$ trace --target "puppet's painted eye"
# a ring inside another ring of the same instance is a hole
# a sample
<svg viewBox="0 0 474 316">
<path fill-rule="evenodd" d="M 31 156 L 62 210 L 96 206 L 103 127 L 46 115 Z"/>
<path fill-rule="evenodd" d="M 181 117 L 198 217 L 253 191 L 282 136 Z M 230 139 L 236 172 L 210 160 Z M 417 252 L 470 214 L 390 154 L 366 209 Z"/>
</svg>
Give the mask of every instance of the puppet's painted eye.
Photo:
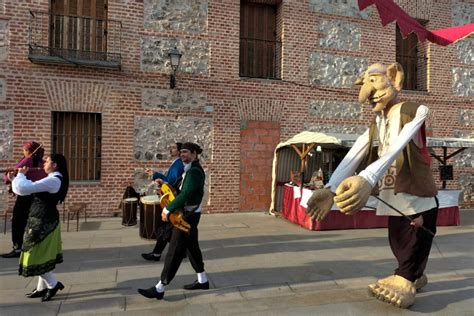
<svg viewBox="0 0 474 316">
<path fill-rule="evenodd" d="M 370 78 L 370 82 L 373 83 L 377 80 L 374 78 Z"/>
</svg>

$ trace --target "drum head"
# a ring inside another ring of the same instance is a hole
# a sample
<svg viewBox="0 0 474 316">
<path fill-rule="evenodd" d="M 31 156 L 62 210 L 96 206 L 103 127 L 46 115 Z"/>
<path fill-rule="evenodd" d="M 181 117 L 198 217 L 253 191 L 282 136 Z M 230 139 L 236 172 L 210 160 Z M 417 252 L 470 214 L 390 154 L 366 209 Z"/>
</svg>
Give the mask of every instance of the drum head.
<svg viewBox="0 0 474 316">
<path fill-rule="evenodd" d="M 139 200 L 136 198 L 127 198 L 123 200 L 126 202 L 136 202 Z"/>
<path fill-rule="evenodd" d="M 157 195 L 147 195 L 149 196 L 144 196 L 140 198 L 141 203 L 145 204 L 152 205 L 160 204 L 160 197 Z"/>
</svg>

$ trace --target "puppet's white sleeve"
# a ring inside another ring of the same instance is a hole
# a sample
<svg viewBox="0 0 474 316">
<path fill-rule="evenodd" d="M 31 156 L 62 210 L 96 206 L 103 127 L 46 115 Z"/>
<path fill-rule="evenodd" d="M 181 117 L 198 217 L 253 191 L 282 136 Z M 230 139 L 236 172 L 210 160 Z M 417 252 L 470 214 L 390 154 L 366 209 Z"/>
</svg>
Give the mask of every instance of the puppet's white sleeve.
<svg viewBox="0 0 474 316">
<path fill-rule="evenodd" d="M 420 105 L 417 110 L 415 118 L 410 122 L 405 125 L 388 149 L 380 158 L 371 164 L 364 170 L 359 175 L 368 181 L 373 188 L 377 184 L 379 179 L 384 175 L 387 170 L 393 163 L 400 153 L 405 147 L 414 137 L 418 133 L 428 114 L 428 109 L 425 105 Z"/>
<path fill-rule="evenodd" d="M 338 166 L 332 175 L 325 187 L 330 189 L 331 191 L 335 193 L 336 189 L 342 181 L 348 177 L 353 175 L 357 169 L 359 165 L 366 156 L 368 151 L 369 139 L 369 129 L 358 138 L 350 150 Z"/>
</svg>

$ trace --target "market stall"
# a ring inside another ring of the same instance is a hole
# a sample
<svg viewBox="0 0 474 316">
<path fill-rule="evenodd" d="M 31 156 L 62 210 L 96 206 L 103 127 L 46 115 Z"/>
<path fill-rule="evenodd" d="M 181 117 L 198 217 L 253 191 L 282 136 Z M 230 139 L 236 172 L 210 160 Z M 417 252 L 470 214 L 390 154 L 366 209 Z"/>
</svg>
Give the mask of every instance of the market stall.
<svg viewBox="0 0 474 316">
<path fill-rule="evenodd" d="M 282 207 L 284 189 L 284 185 L 288 183 L 298 184 L 305 183 L 309 183 L 313 174 L 321 169 L 323 176 L 323 181 L 328 179 L 332 172 L 347 153 L 350 146 L 355 140 L 357 136 L 318 133 L 305 131 L 294 136 L 290 139 L 277 145 L 274 152 L 272 172 L 272 187 L 270 212 L 281 211 Z"/>
<path fill-rule="evenodd" d="M 341 155 L 343 157 L 355 140 L 356 136 L 334 135 L 329 135 L 318 133 L 303 132 L 285 142 L 279 144 L 275 150 L 273 165 L 273 183 L 271 212 L 280 212 L 283 217 L 292 222 L 311 230 L 322 230 L 387 227 L 387 216 L 376 216 L 377 201 L 372 197 L 364 209 L 352 216 L 348 216 L 340 213 L 334 204 L 333 210 L 324 221 L 314 221 L 306 215 L 307 201 L 312 194 L 313 190 L 304 186 L 311 178 L 311 174 L 316 170 L 323 169 L 324 178 L 326 182 L 332 171 L 337 167 Z M 445 181 L 450 180 L 452 167 L 446 167 L 448 160 L 465 149 L 474 147 L 474 140 L 467 139 L 437 138 L 428 138 L 428 145 L 431 149 L 432 156 L 441 162 L 440 171 L 440 178 L 443 182 L 443 186 L 438 193 L 440 208 L 437 225 L 441 226 L 460 225 L 458 200 L 461 190 L 447 190 Z M 291 174 L 293 170 L 299 170 L 302 174 L 302 182 L 297 185 L 291 182 Z M 443 155 L 438 157 L 433 149 L 437 147 L 443 148 Z M 455 148 L 454 152 L 450 156 L 446 154 L 448 148 Z M 305 148 L 312 148 L 304 156 Z M 314 150 L 318 146 L 322 146 L 320 151 Z M 294 148 L 298 148 L 299 152 Z"/>
</svg>

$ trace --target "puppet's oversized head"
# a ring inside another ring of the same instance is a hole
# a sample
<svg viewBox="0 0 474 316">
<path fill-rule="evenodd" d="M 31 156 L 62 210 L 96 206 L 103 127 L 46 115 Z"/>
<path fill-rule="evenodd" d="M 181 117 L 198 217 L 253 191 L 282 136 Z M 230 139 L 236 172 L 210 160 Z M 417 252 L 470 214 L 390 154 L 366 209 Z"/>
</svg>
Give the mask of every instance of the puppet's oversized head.
<svg viewBox="0 0 474 316">
<path fill-rule="evenodd" d="M 356 81 L 355 85 L 361 85 L 359 96 L 359 102 L 371 105 L 373 112 L 381 112 L 387 105 L 395 100 L 398 93 L 401 89 L 403 84 L 404 74 L 402 67 L 399 63 L 395 63 L 388 66 L 378 63 L 376 63 L 369 66 L 362 76 Z"/>
</svg>

